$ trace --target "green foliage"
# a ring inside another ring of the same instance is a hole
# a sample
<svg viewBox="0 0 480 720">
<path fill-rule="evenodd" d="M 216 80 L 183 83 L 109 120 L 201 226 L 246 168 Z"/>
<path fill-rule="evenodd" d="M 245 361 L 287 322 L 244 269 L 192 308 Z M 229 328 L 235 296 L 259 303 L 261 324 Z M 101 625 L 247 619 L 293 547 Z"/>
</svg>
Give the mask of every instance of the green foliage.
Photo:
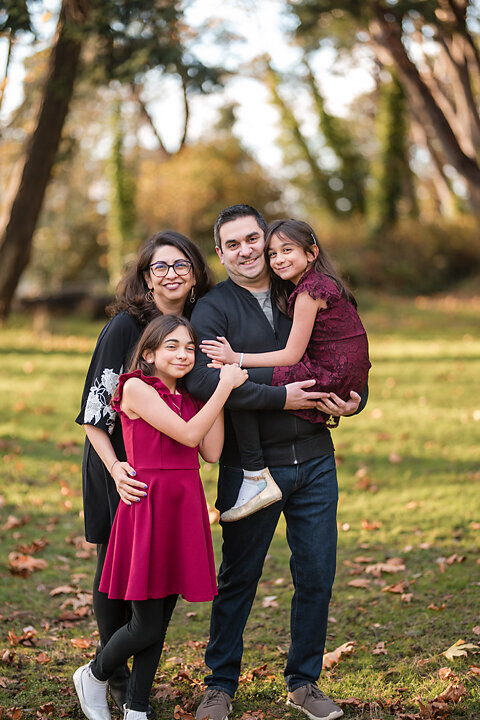
<svg viewBox="0 0 480 720">
<path fill-rule="evenodd" d="M 402 87 L 395 75 L 390 82 L 382 85 L 376 121 L 378 147 L 378 161 L 374 164 L 372 176 L 373 187 L 369 201 L 369 218 L 374 233 L 380 232 L 388 226 L 393 224 L 398 220 L 400 213 L 400 205 L 405 195 L 405 184 L 411 181 L 411 173 L 408 162 L 407 149 L 408 124 L 406 98 Z"/>
<path fill-rule="evenodd" d="M 110 285 L 110 289 L 114 289 L 121 277 L 126 255 L 133 250 L 132 241 L 135 236 L 136 209 L 135 204 L 135 177 L 133 167 L 126 161 L 124 147 L 124 130 L 122 125 L 121 102 L 116 101 L 113 116 L 113 146 L 109 165 L 110 183 L 110 195 L 108 233 L 108 265 Z"/>
<path fill-rule="evenodd" d="M 0 8 L 0 33 L 10 33 L 14 36 L 21 32 L 33 32 L 31 24 L 27 0 L 3 0 L 3 7 Z"/>
<path fill-rule="evenodd" d="M 177 0 L 173 2 L 152 2 L 148 0 L 95 0 L 90 23 L 87 32 L 94 42 L 95 62 L 89 64 L 87 71 L 97 82 L 104 83 L 114 79 L 122 83 L 136 83 L 150 69 L 157 68 L 164 72 L 179 74 L 188 89 L 208 92 L 218 85 L 220 74 L 219 69 L 204 65 L 186 46 L 192 38 L 185 30 L 183 4 Z"/>
<path fill-rule="evenodd" d="M 365 221 L 358 218 L 352 221 L 336 222 L 319 221 L 316 225 L 319 237 L 354 288 L 379 288 L 383 290 L 409 294 L 441 292 L 480 272 L 480 248 L 478 242 L 478 229 L 475 219 L 463 216 L 455 222 L 441 221 L 434 223 L 423 223 L 414 219 L 404 219 L 395 226 L 386 228 L 376 236 L 372 245 L 369 226 Z"/>
<path fill-rule="evenodd" d="M 137 183 L 138 193 L 137 197 L 139 222 L 145 227 L 142 234 L 147 235 L 163 227 L 171 227 L 191 237 L 201 245 L 208 254 L 213 248 L 213 224 L 218 213 L 227 206 L 240 202 L 262 208 L 269 219 L 282 214 L 283 208 L 280 202 L 280 191 L 272 178 L 246 150 L 238 139 L 227 131 L 214 130 L 208 140 L 184 146 L 180 152 L 159 164 L 157 155 L 150 153 L 140 162 Z"/>
</svg>

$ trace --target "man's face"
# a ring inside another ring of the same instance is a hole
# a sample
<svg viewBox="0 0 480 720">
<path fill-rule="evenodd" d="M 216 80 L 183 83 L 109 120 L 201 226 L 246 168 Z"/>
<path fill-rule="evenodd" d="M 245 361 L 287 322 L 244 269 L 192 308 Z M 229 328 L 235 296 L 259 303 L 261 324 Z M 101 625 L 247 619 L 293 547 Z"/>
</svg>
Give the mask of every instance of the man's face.
<svg viewBox="0 0 480 720">
<path fill-rule="evenodd" d="M 261 289 L 268 281 L 268 271 L 264 256 L 264 233 L 253 216 L 244 216 L 225 223 L 220 228 L 219 234 L 222 248 L 217 247 L 216 251 L 230 278 L 240 286 Z"/>
</svg>

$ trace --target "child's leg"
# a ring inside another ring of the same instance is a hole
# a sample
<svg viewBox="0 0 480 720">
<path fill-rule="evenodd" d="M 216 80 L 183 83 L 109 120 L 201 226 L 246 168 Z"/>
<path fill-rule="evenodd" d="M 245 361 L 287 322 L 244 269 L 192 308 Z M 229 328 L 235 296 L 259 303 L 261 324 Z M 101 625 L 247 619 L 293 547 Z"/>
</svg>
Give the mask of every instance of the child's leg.
<svg viewBox="0 0 480 720">
<path fill-rule="evenodd" d="M 164 598 L 141 601 L 132 601 L 132 617 L 130 621 L 116 632 L 91 664 L 91 671 L 97 680 L 107 680 L 115 669 L 133 655 L 134 661 L 127 694 L 127 708 L 146 713 L 151 688 L 162 650 L 166 630 L 177 599 L 176 594 Z"/>
<path fill-rule="evenodd" d="M 282 494 L 265 465 L 260 441 L 259 418 L 257 411 L 237 410 L 230 413 L 239 449 L 242 466 L 244 470 L 244 478 L 236 501 L 232 508 L 222 514 L 221 519 L 226 522 L 239 520 L 281 499 Z"/>
</svg>

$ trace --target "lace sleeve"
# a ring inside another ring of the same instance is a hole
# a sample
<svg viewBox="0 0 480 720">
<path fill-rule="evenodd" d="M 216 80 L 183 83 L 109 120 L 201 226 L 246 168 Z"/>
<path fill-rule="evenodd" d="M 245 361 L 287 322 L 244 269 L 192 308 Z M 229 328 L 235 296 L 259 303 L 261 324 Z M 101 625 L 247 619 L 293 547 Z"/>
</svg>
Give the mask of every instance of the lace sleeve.
<svg viewBox="0 0 480 720">
<path fill-rule="evenodd" d="M 119 378 L 127 364 L 138 339 L 141 329 L 133 318 L 123 312 L 111 320 L 102 331 L 97 342 L 88 371 L 82 398 L 81 410 L 75 421 L 80 424 L 88 424 L 96 426 L 111 434 L 114 428 L 117 414 L 110 404 L 111 399 L 118 384 Z"/>
</svg>

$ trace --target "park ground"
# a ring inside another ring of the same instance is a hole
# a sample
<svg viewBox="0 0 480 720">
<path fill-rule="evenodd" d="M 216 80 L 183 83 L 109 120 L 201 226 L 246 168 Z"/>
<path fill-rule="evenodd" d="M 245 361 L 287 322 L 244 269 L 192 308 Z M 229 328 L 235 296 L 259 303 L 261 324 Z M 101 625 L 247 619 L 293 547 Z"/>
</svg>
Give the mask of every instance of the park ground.
<svg viewBox="0 0 480 720">
<path fill-rule="evenodd" d="M 338 461 L 340 494 L 338 567 L 331 606 L 322 689 L 342 705 L 346 718 L 409 720 L 432 719 L 478 720 L 480 716 L 480 373 L 480 298 L 469 292 L 442 297 L 406 299 L 368 295 L 361 298 L 360 311 L 369 334 L 372 363 L 369 404 L 360 416 L 342 420 L 334 435 Z M 0 523 L 0 720 L 82 718 L 70 679 L 74 668 L 92 658 L 97 639 L 90 594 L 96 549 L 84 542 L 80 479 L 83 430 L 74 424 L 87 365 L 100 325 L 81 318 L 13 318 L 0 332 L 0 448 L 1 454 Z M 304 716 L 285 705 L 286 693 L 282 675 L 289 639 L 289 603 L 292 591 L 284 523 L 274 537 L 245 636 L 244 665 L 231 720 L 294 720 Z M 151 697 L 159 718 L 189 719 L 202 689 L 204 647 L 208 636 L 209 604 L 189 604 L 181 599 L 174 614 Z M 204 465 L 203 476 L 208 503 L 214 505 L 216 467 Z M 220 526 L 212 526 L 217 564 L 220 558 Z"/>
</svg>

